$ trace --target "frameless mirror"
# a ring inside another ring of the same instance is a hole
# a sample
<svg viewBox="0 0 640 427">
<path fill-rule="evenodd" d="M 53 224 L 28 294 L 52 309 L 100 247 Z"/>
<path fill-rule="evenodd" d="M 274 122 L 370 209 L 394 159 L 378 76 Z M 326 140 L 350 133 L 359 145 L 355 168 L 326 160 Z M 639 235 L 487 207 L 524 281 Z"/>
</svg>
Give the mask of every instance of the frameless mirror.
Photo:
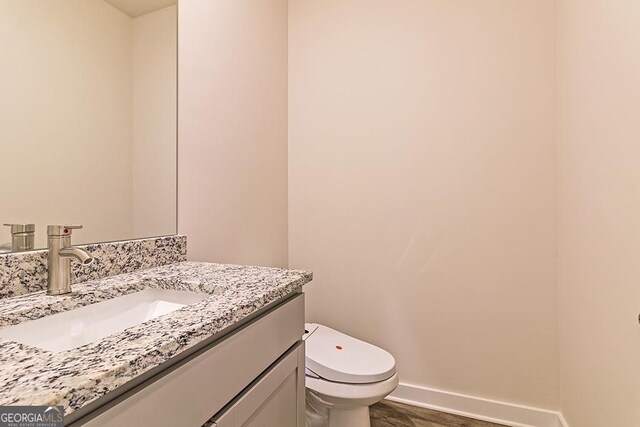
<svg viewBox="0 0 640 427">
<path fill-rule="evenodd" d="M 46 248 L 46 224 L 84 224 L 84 229 L 74 234 L 74 244 L 131 239 L 176 233 L 176 186 L 177 8 L 175 0 L 0 0 L 0 94 L 0 181 L 3 185 L 0 201 L 0 224 L 35 224 L 32 248 Z M 14 250 L 25 250 L 29 237 L 15 232 L 30 228 L 0 226 L 0 253 Z"/>
</svg>

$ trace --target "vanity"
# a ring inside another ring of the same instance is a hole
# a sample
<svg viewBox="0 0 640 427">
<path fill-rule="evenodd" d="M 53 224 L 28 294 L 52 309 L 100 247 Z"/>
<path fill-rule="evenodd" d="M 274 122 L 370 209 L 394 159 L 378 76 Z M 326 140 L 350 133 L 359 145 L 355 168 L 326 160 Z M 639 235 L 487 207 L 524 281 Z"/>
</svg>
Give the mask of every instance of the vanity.
<svg viewBox="0 0 640 427">
<path fill-rule="evenodd" d="M 0 405 L 62 405 L 65 409 L 65 426 L 238 426 L 242 425 L 273 426 L 304 425 L 304 345 L 301 338 L 304 333 L 304 296 L 300 288 L 313 278 L 310 272 L 272 268 L 189 262 L 178 262 L 162 266 L 74 284 L 72 294 L 49 296 L 41 292 L 0 299 Z M 29 324 L 42 323 L 30 329 Z"/>
<path fill-rule="evenodd" d="M 3 31 L 0 48 L 4 55 L 0 137 L 2 151 L 0 227 L 0 406 L 40 406 L 52 411 L 64 410 L 64 424 L 70 426 L 285 426 L 304 425 L 304 284 L 312 280 L 311 272 L 271 268 L 197 262 L 187 262 L 186 237 L 177 233 L 177 68 L 178 6 L 176 0 L 67 0 L 31 2 L 10 0 L 0 2 Z M 269 253 L 269 246 L 259 241 L 261 258 L 247 256 L 242 244 L 227 250 L 222 242 L 205 242 L 212 252 L 197 256 L 214 262 L 222 256 L 234 262 L 284 265 L 282 245 L 274 244 L 277 257 Z M 244 227 L 243 215 L 236 211 L 238 227 Z M 229 211 L 245 207 L 223 206 Z"/>
</svg>

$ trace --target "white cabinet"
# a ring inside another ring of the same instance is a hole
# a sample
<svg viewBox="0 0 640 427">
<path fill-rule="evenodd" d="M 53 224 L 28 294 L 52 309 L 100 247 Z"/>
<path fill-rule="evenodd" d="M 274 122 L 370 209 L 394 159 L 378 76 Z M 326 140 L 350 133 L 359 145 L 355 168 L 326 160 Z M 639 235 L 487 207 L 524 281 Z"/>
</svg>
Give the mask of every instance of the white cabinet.
<svg viewBox="0 0 640 427">
<path fill-rule="evenodd" d="M 141 383 L 129 391 L 105 403 L 97 409 L 76 421 L 71 422 L 68 426 L 107 427 L 135 426 L 140 427 L 200 427 L 218 414 L 215 419 L 220 426 L 235 425 L 276 426 L 283 427 L 304 425 L 304 345 L 301 339 L 304 332 L 304 294 L 297 294 L 249 323 L 230 332 L 198 351 Z"/>
<path fill-rule="evenodd" d="M 223 413 L 215 418 L 212 425 L 216 427 L 273 427 L 300 426 L 304 425 L 304 344 L 300 344 L 294 351 L 290 352 L 230 405 Z"/>
</svg>

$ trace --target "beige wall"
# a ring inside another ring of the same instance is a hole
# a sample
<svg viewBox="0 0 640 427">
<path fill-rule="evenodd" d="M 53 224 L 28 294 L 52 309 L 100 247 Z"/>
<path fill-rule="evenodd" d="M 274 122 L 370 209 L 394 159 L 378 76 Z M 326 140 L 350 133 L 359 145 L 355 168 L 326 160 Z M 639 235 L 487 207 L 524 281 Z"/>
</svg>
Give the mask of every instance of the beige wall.
<svg viewBox="0 0 640 427">
<path fill-rule="evenodd" d="M 560 384 L 562 411 L 572 427 L 640 426 L 640 327 L 637 320 L 640 307 L 640 263 L 637 258 L 640 251 L 640 129 L 640 45 L 639 41 L 640 5 L 636 0 L 558 0 L 559 162 L 559 217 L 560 359 Z"/>
<path fill-rule="evenodd" d="M 133 65 L 133 158 L 133 210 L 132 229 L 134 236 L 152 236 L 174 233 L 176 226 L 176 172 L 176 162 L 177 48 L 177 6 L 170 6 L 138 17 L 132 20 Z"/>
<path fill-rule="evenodd" d="M 326 324 L 386 348 L 395 355 L 402 382 L 548 408 L 558 408 L 555 174 L 554 118 L 555 111 L 554 8 L 553 0 L 489 0 L 464 2 L 425 0 L 379 1 L 349 0 L 289 1 L 289 266 L 314 270 L 314 282 L 306 287 L 308 319 Z"/>
<path fill-rule="evenodd" d="M 73 235 L 76 242 L 88 242 L 129 238 L 131 234 L 131 178 L 132 80 L 131 19 L 101 0 L 10 1 L 4 0 L 0 2 L 0 51 L 3 57 L 0 72 L 0 180 L 3 184 L 0 205 L 0 222 L 33 222 L 37 224 L 37 247 L 46 247 L 45 225 L 59 223 L 82 223 L 86 228 Z M 10 239 L 8 232 L 2 227 L 0 244 Z"/>
<path fill-rule="evenodd" d="M 287 266 L 287 0 L 188 0 L 179 4 L 179 168 L 179 232 L 189 235 L 189 258 L 195 260 L 282 266 Z"/>
</svg>

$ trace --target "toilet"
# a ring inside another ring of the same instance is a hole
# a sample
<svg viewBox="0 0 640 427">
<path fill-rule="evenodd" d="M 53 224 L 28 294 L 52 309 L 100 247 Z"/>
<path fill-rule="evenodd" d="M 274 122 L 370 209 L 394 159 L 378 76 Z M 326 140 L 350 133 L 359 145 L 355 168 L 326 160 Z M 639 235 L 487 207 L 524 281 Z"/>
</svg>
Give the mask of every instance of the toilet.
<svg viewBox="0 0 640 427">
<path fill-rule="evenodd" d="M 304 335 L 306 358 L 306 426 L 311 427 L 370 427 L 369 406 L 381 400 L 395 389 L 399 382 L 393 356 L 385 350 L 322 325 L 307 322 Z"/>
</svg>

